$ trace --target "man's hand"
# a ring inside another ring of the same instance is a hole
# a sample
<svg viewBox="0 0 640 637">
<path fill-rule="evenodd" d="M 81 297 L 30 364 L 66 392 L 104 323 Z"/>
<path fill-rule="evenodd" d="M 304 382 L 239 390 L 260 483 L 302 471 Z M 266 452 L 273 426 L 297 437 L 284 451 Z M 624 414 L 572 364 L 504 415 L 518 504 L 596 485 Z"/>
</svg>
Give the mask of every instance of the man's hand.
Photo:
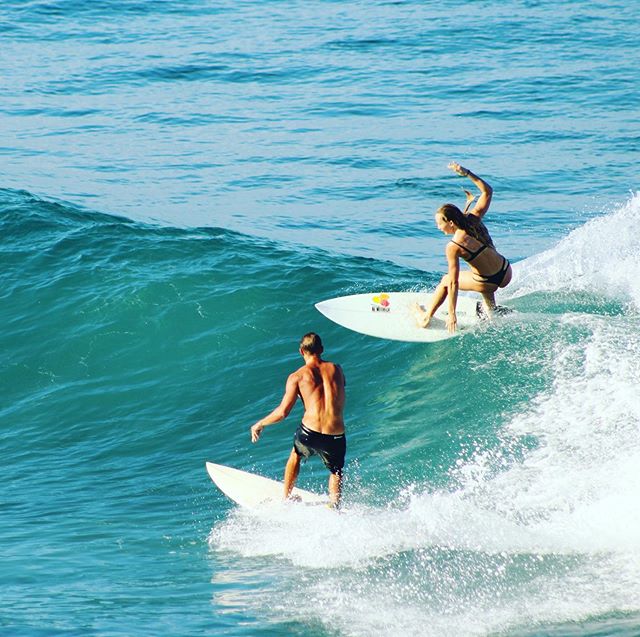
<svg viewBox="0 0 640 637">
<path fill-rule="evenodd" d="M 457 318 L 455 313 L 452 314 L 449 314 L 448 318 L 447 316 L 447 328 L 449 333 L 452 334 L 457 330 Z"/>
<path fill-rule="evenodd" d="M 264 427 L 260 422 L 258 422 L 251 427 L 251 439 L 253 443 L 257 442 L 258 441 L 262 431 Z"/>
</svg>

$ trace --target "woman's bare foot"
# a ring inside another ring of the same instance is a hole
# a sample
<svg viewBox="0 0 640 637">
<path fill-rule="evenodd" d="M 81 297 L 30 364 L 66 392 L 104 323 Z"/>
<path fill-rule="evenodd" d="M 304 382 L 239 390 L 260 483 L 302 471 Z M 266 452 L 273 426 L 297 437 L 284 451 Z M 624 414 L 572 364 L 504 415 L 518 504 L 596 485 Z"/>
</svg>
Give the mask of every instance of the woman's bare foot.
<svg viewBox="0 0 640 637">
<path fill-rule="evenodd" d="M 418 303 L 415 303 L 414 308 L 414 315 L 416 319 L 418 327 L 424 328 L 428 327 L 431 318 L 423 307 L 423 306 Z"/>
</svg>

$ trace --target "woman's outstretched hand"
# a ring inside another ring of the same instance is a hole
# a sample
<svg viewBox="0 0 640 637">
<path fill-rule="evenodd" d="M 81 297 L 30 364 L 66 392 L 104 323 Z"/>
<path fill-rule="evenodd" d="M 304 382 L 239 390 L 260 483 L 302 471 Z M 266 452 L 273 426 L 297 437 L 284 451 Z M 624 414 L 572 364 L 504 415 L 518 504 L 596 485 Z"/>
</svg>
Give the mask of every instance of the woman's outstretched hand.
<svg viewBox="0 0 640 637">
<path fill-rule="evenodd" d="M 459 163 L 455 162 L 451 162 L 448 164 L 448 168 L 452 170 L 461 176 L 468 176 L 469 174 L 469 170 L 460 165 Z"/>
</svg>

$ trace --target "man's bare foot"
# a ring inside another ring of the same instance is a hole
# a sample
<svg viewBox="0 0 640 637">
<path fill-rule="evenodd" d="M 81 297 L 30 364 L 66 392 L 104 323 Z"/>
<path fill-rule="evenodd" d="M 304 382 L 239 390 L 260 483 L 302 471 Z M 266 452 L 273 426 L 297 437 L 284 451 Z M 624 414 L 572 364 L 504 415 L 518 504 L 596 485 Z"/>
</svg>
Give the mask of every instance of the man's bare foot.
<svg viewBox="0 0 640 637">
<path fill-rule="evenodd" d="M 285 498 L 285 502 L 300 502 L 303 500 L 302 499 L 299 495 L 295 494 L 291 494 Z"/>
<path fill-rule="evenodd" d="M 418 303 L 415 303 L 414 308 L 414 315 L 416 319 L 418 327 L 424 328 L 428 327 L 431 318 L 426 311 L 423 306 Z"/>
</svg>

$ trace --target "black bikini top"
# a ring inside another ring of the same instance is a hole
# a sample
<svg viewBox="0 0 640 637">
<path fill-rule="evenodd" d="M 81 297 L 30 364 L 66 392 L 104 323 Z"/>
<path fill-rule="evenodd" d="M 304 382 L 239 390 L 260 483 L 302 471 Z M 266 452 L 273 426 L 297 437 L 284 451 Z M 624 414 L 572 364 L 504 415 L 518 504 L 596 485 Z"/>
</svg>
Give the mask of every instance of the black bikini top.
<svg viewBox="0 0 640 637">
<path fill-rule="evenodd" d="M 469 255 L 468 257 L 463 257 L 464 260 L 469 263 L 475 259 L 479 254 L 485 250 L 488 246 L 482 243 L 481 246 L 477 251 L 472 251 L 468 248 L 463 245 L 458 243 L 451 239 L 451 242 L 465 250 Z"/>
</svg>

